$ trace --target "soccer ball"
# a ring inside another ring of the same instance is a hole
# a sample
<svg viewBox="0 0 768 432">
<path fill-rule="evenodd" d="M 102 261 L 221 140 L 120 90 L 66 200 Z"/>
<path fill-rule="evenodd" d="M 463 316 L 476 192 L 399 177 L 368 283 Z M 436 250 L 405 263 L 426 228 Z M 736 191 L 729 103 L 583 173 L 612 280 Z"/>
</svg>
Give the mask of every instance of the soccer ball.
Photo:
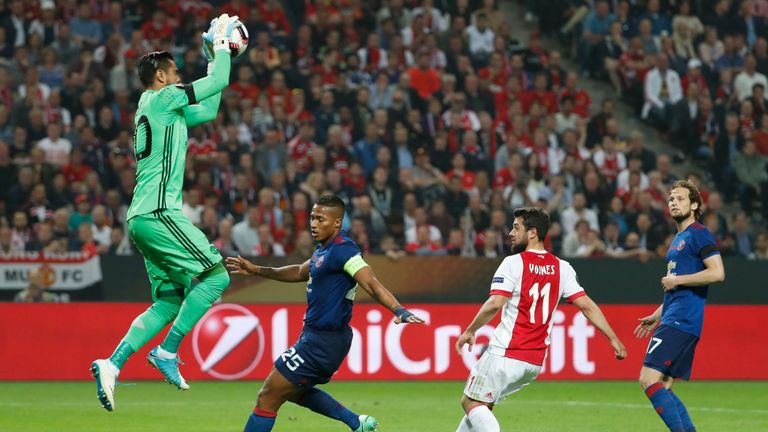
<svg viewBox="0 0 768 432">
<path fill-rule="evenodd" d="M 238 21 L 235 26 L 233 30 L 232 34 L 230 38 L 230 50 L 231 56 L 236 57 L 242 55 L 246 50 L 248 45 L 249 39 L 249 35 L 248 31 L 246 27 L 242 22 Z"/>
</svg>

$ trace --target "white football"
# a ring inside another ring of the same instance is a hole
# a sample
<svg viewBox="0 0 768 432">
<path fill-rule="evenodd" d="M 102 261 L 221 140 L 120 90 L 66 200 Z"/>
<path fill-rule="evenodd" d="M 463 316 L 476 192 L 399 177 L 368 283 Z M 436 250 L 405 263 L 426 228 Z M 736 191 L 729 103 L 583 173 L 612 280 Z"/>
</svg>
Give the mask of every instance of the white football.
<svg viewBox="0 0 768 432">
<path fill-rule="evenodd" d="M 235 25 L 232 34 L 230 38 L 230 52 L 232 57 L 240 56 L 245 52 L 248 46 L 249 39 L 249 35 L 248 31 L 246 27 L 242 22 L 238 21 Z"/>
</svg>

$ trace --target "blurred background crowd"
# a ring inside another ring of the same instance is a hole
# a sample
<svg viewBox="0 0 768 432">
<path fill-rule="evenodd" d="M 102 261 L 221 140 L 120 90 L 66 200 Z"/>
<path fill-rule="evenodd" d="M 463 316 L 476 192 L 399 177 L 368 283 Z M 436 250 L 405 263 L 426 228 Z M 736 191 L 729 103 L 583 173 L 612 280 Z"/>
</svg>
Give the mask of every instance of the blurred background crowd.
<svg viewBox="0 0 768 432">
<path fill-rule="evenodd" d="M 365 253 L 502 257 L 510 252 L 511 209 L 530 204 L 548 209 L 554 221 L 546 246 L 564 257 L 648 258 L 665 256 L 675 230 L 666 208 L 667 188 L 677 179 L 688 178 L 701 186 L 707 210 L 702 221 L 715 235 L 724 254 L 767 260 L 768 180 L 767 31 L 768 0 L 525 1 L 531 38 L 516 41 L 495 0 L 313 0 L 150 1 L 0 0 L 0 252 L 47 250 L 118 254 L 136 254 L 125 234 L 125 217 L 135 184 L 133 115 L 141 90 L 133 62 L 144 53 L 161 49 L 173 53 L 186 83 L 204 76 L 206 68 L 199 37 L 218 13 L 238 15 L 250 31 L 248 52 L 235 60 L 217 120 L 189 129 L 183 211 L 225 255 L 309 257 L 314 246 L 307 230 L 312 202 L 325 193 L 339 194 L 349 205 L 344 227 Z M 617 104 L 632 104 L 640 118 L 659 128 L 669 152 L 650 151 L 641 132 L 629 129 L 613 114 Z M 595 100 L 580 84 L 586 79 L 608 79 L 615 89 L 614 98 Z M 563 50 L 544 48 L 543 38 L 556 39 Z M 578 68 L 565 67 L 568 54 L 577 59 Z"/>
</svg>

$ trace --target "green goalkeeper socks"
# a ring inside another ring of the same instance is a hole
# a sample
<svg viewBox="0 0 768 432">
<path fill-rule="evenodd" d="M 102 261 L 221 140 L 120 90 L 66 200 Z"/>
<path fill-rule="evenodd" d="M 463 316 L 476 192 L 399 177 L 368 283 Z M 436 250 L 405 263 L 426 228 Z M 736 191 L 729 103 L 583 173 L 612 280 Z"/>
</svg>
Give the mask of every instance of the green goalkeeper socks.
<svg viewBox="0 0 768 432">
<path fill-rule="evenodd" d="M 176 317 L 179 311 L 179 305 L 174 304 L 162 301 L 158 301 L 151 306 L 133 321 L 127 333 L 109 359 L 118 369 L 122 368 L 127 359 L 153 337 L 159 333 L 168 323 Z"/>
<path fill-rule="evenodd" d="M 177 317 L 170 331 L 160 347 L 164 350 L 170 353 L 176 353 L 183 338 L 193 327 L 219 297 L 223 291 L 228 285 L 230 280 L 229 276 L 223 264 L 219 264 L 202 277 L 200 281 L 191 291 L 187 296 L 182 304 Z"/>
<path fill-rule="evenodd" d="M 112 364 L 119 369 L 121 369 L 127 360 L 135 351 L 124 339 L 119 344 L 109 359 Z"/>
</svg>

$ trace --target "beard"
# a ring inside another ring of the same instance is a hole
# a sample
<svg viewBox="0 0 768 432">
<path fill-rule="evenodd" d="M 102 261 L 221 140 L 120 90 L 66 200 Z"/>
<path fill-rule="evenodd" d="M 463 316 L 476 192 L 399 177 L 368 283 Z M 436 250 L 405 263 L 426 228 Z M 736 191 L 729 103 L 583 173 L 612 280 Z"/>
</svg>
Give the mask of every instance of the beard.
<svg viewBox="0 0 768 432">
<path fill-rule="evenodd" d="M 686 213 L 680 213 L 682 214 L 676 216 L 672 215 L 672 218 L 678 223 L 680 223 L 684 221 L 690 217 L 691 216 L 691 212 L 690 210 Z"/>
<path fill-rule="evenodd" d="M 525 251 L 528 245 L 527 238 L 526 241 L 522 243 L 514 243 L 512 246 L 512 255 L 517 254 L 522 252 Z"/>
</svg>

